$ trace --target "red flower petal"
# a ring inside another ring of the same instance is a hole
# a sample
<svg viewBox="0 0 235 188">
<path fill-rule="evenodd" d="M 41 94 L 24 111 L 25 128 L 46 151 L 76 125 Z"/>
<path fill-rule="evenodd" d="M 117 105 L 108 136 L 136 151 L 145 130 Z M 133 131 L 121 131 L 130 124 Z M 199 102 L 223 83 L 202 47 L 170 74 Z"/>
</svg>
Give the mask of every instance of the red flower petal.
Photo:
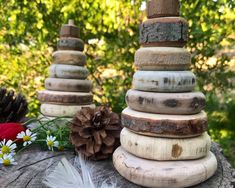
<svg viewBox="0 0 235 188">
<path fill-rule="evenodd" d="M 25 129 L 22 124 L 18 123 L 0 123 L 0 141 L 4 140 L 2 139 L 11 140 L 15 140 L 18 133 L 22 132 L 20 131 L 25 131 Z"/>
</svg>

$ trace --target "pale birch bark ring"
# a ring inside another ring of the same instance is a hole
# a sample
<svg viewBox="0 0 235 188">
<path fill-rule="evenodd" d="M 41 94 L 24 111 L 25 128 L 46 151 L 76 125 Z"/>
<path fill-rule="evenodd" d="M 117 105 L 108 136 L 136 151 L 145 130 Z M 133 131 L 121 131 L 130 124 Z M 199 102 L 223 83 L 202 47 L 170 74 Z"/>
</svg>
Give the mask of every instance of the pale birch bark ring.
<svg viewBox="0 0 235 188">
<path fill-rule="evenodd" d="M 196 76 L 190 71 L 138 71 L 134 74 L 133 79 L 133 89 L 144 91 L 167 92 L 186 92 L 193 91 L 196 83 Z"/>
<path fill-rule="evenodd" d="M 69 104 L 78 105 L 91 104 L 93 101 L 93 97 L 92 93 L 78 92 L 66 92 L 56 91 L 44 90 L 42 91 L 38 91 L 37 94 L 38 99 L 41 103 L 60 104 Z"/>
<path fill-rule="evenodd" d="M 85 54 L 82 52 L 78 51 L 64 50 L 59 50 L 61 51 L 57 51 L 52 54 L 53 58 L 53 63 L 56 64 L 66 64 L 73 65 L 84 66 L 86 63 L 87 58 Z"/>
<path fill-rule="evenodd" d="M 50 77 L 54 78 L 58 78 L 75 79 L 86 79 L 89 73 L 88 69 L 84 67 L 80 66 L 71 65 L 53 64 L 50 66 L 49 73 Z"/>
<path fill-rule="evenodd" d="M 45 81 L 45 88 L 49 90 L 58 91 L 62 91 L 77 92 L 81 91 L 82 92 L 90 92 L 92 89 L 92 82 L 89 80 L 70 79 L 69 79 L 51 78 L 47 78 Z"/>
<path fill-rule="evenodd" d="M 206 132 L 199 136 L 191 138 L 163 138 L 146 136 L 137 134 L 130 131 L 126 128 L 123 128 L 120 137 L 121 145 L 125 150 L 134 155 L 143 158 L 153 160 L 159 160 L 163 161 L 170 160 L 181 160 L 198 159 L 207 155 L 210 150 L 211 140 L 209 136 Z"/>
<path fill-rule="evenodd" d="M 86 105 L 60 105 L 44 103 L 44 104 L 41 105 L 40 109 L 42 114 L 46 116 L 58 117 L 59 116 L 71 117 L 75 116 L 76 113 L 81 110 L 82 107 L 86 107 L 95 108 L 95 106 L 94 104 Z"/>
<path fill-rule="evenodd" d="M 176 115 L 156 114 L 140 112 L 133 110 L 129 108 L 125 108 L 122 112 L 121 118 L 122 126 L 139 133 L 139 134 L 163 137 L 183 138 L 184 137 L 194 137 L 201 134 L 207 130 L 208 126 L 206 113 L 203 111 L 197 114 L 191 115 Z"/>
<path fill-rule="evenodd" d="M 161 17 L 163 18 L 158 18 L 148 19 L 145 21 L 140 25 L 140 44 L 143 46 L 156 46 L 175 47 L 183 47 L 186 43 L 188 39 L 188 25 L 187 21 L 183 18 L 177 17 Z"/>
<path fill-rule="evenodd" d="M 119 173 L 124 177 L 130 181 L 138 185 L 146 187 L 159 188 L 170 188 L 189 187 L 203 182 L 213 176 L 216 171 L 217 167 L 217 161 L 213 153 L 209 152 L 209 153 L 206 157 L 196 160 L 174 161 L 156 161 L 139 158 L 131 154 L 126 151 L 120 146 L 113 154 L 113 162 L 114 166 Z"/>
<path fill-rule="evenodd" d="M 198 113 L 205 108 L 205 96 L 200 92 L 195 92 L 173 93 L 165 93 L 149 92 L 134 90 L 133 91 L 132 89 L 127 92 L 126 97 L 126 102 L 129 107 L 134 110 L 144 112 L 154 113 L 165 114 L 169 114 L 169 115 L 173 114 L 180 115 L 189 114 L 194 114 Z"/>
<path fill-rule="evenodd" d="M 190 68 L 191 60 L 191 55 L 187 50 L 183 48 L 165 47 L 143 47 L 139 49 L 138 49 L 135 54 L 135 66 L 140 70 L 167 70 L 165 71 L 174 70 L 179 70 L 179 71 L 183 70 L 187 70 Z"/>
</svg>

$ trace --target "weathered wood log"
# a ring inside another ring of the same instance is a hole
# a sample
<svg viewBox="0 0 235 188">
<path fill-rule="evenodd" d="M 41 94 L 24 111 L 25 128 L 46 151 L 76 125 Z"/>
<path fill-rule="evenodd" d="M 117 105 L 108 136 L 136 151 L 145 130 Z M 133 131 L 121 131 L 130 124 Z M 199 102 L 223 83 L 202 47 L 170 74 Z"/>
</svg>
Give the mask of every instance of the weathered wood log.
<svg viewBox="0 0 235 188">
<path fill-rule="evenodd" d="M 211 142 L 210 136 L 206 132 L 199 136 L 191 138 L 166 138 L 146 136 L 135 133 L 131 131 L 126 128 L 122 129 L 120 137 L 121 145 L 126 151 L 138 157 L 152 160 L 171 161 L 175 160 L 180 161 L 178 160 L 198 159 L 206 156 L 210 150 Z"/>
<path fill-rule="evenodd" d="M 78 105 L 91 104 L 93 101 L 93 97 L 92 93 L 76 92 L 64 92 L 58 91 L 42 90 L 44 91 L 39 91 L 37 92 L 37 96 L 38 100 L 42 103 L 59 104 L 71 104 Z"/>
<path fill-rule="evenodd" d="M 162 17 L 179 16 L 180 10 L 180 4 L 178 0 L 150 0 L 148 1 L 147 2 L 147 17 L 150 18 Z"/>
<path fill-rule="evenodd" d="M 68 24 L 65 24 L 61 27 L 60 32 L 60 37 L 70 37 L 79 38 L 80 36 L 79 28 L 78 27 L 74 25 L 74 21 L 73 20 L 69 20 Z"/>
<path fill-rule="evenodd" d="M 62 157 L 66 157 L 74 165 L 74 157 L 73 152 L 58 152 L 44 151 L 37 147 L 30 147 L 17 156 L 16 159 L 19 165 L 7 167 L 0 166 L 0 187 L 5 188 L 47 188 L 42 182 L 47 175 L 51 172 L 61 159 Z M 192 188 L 234 188 L 235 184 L 235 171 L 223 155 L 220 147 L 216 143 L 212 143 L 211 151 L 215 154 L 218 162 L 218 167 L 215 175 L 206 181 L 198 185 Z M 135 185 L 131 183 L 121 176 L 119 174 L 114 168 L 111 160 L 105 160 L 103 161 L 87 161 L 87 165 L 93 169 L 93 177 L 95 182 L 99 181 L 100 182 L 107 180 L 109 180 L 117 183 L 117 187 L 122 188 L 140 188 L 140 186 Z M 78 168 L 78 166 L 74 166 Z"/>
<path fill-rule="evenodd" d="M 215 156 L 210 152 L 206 157 L 199 159 L 195 160 L 175 161 L 158 161 L 142 159 L 135 156 L 127 152 L 121 147 L 120 147 L 114 152 L 113 157 L 114 165 L 117 170 L 121 175 L 127 179 L 132 182 L 146 187 L 157 188 L 174 188 L 187 187 L 195 185 L 200 183 L 206 180 L 212 176 L 215 172 L 217 168 L 217 162 Z"/>
<path fill-rule="evenodd" d="M 83 51 L 84 49 L 84 43 L 81 39 L 75 38 L 65 37 L 67 38 L 60 38 L 60 39 L 57 44 L 58 51 L 59 50 L 72 50 Z"/>
<path fill-rule="evenodd" d="M 149 92 L 134 90 L 133 91 L 132 89 L 127 92 L 126 97 L 126 102 L 128 106 L 132 109 L 137 111 L 154 113 L 161 114 L 176 114 L 180 115 L 187 114 L 194 114 L 198 113 L 205 108 L 205 96 L 200 92 L 195 92 L 173 93 L 165 93 Z"/>
<path fill-rule="evenodd" d="M 127 108 L 122 111 L 121 121 L 123 126 L 136 132 L 140 134 L 153 136 L 164 137 L 192 137 L 199 135 L 206 131 L 208 126 L 206 113 L 202 111 L 201 113 L 193 115 L 176 115 L 154 114 L 135 111 L 129 108 Z"/>
<path fill-rule="evenodd" d="M 61 51 L 57 51 L 52 54 L 53 58 L 53 63 L 58 64 L 66 64 L 73 65 L 84 66 L 86 64 L 86 60 L 87 58 L 85 54 L 82 52 L 78 51 L 62 50 L 64 51 L 59 50 Z"/>
<path fill-rule="evenodd" d="M 182 70 L 187 70 L 190 68 L 191 60 L 191 55 L 187 50 L 183 48 L 163 47 L 143 47 L 139 49 L 138 49 L 135 54 L 135 66 L 140 70 Z"/>
<path fill-rule="evenodd" d="M 49 76 L 53 78 L 57 78 L 74 79 L 86 79 L 89 74 L 89 72 L 87 68 L 80 66 L 70 65 L 56 64 L 52 64 L 50 67 L 49 72 Z"/>
<path fill-rule="evenodd" d="M 76 113 L 81 110 L 82 107 L 86 107 L 95 108 L 95 106 L 94 104 L 82 105 L 64 105 L 60 104 L 60 105 L 53 104 L 43 103 L 40 108 L 41 113 L 46 116 L 58 117 L 59 116 L 71 117 L 75 116 Z"/>
<path fill-rule="evenodd" d="M 186 20 L 182 18 L 178 17 L 167 17 L 163 18 L 156 18 L 147 20 L 143 22 L 140 26 L 140 44 L 143 46 L 152 46 L 179 47 L 183 47 L 186 43 L 188 39 L 188 24 Z"/>
<path fill-rule="evenodd" d="M 45 88 L 49 90 L 58 91 L 78 92 L 90 92 L 92 89 L 92 82 L 88 80 L 69 79 L 51 78 L 47 78 L 45 81 Z"/>
<path fill-rule="evenodd" d="M 196 76 L 190 71 L 138 71 L 134 73 L 132 85 L 133 83 L 133 89 L 144 91 L 166 92 L 172 93 L 177 92 L 186 92 L 193 91 L 195 86 L 196 80 Z"/>
</svg>

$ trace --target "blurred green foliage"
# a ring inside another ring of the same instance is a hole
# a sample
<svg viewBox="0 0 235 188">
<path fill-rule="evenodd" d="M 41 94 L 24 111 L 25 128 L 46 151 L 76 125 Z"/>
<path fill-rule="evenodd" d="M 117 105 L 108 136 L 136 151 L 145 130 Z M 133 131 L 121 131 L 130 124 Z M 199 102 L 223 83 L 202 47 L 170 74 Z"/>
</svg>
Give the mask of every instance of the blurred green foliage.
<svg viewBox="0 0 235 188">
<path fill-rule="evenodd" d="M 36 98 L 36 91 L 43 89 L 44 80 L 47 76 L 47 70 L 52 61 L 51 55 L 56 49 L 56 43 L 58 39 L 59 28 L 70 19 L 74 19 L 76 24 L 81 28 L 81 37 L 87 45 L 85 51 L 88 57 L 88 62 L 87 66 L 91 73 L 90 78 L 94 84 L 94 99 L 97 104 L 107 104 L 112 107 L 114 111 L 119 112 L 126 106 L 124 98 L 126 92 L 131 86 L 132 76 L 134 72 L 134 68 L 133 64 L 135 51 L 140 47 L 138 41 L 138 26 L 145 18 L 145 12 L 141 10 L 144 4 L 142 0 L 36 0 L 32 1 L 22 0 L 0 0 L 0 85 L 4 85 L 17 91 L 23 92 L 28 98 L 30 111 L 29 116 L 36 116 L 39 111 L 39 103 Z M 197 90 L 204 92 L 207 98 L 207 109 L 209 120 L 210 132 L 214 140 L 220 142 L 225 149 L 226 154 L 230 157 L 234 154 L 234 149 L 232 149 L 233 139 L 235 135 L 235 99 L 229 95 L 232 87 L 230 78 L 234 77 L 234 73 L 230 68 L 232 61 L 220 51 L 234 47 L 235 31 L 235 0 L 212 0 L 208 1 L 198 0 L 191 1 L 181 0 L 182 4 L 181 10 L 182 16 L 189 21 L 190 38 L 187 47 L 192 54 L 192 68 L 198 77 L 198 85 Z"/>
</svg>

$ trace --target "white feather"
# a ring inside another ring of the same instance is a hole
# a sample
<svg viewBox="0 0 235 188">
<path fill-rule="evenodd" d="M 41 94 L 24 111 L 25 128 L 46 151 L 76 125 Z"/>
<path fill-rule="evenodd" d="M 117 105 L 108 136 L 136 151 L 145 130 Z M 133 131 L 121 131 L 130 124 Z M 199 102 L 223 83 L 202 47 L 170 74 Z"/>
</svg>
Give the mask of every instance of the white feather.
<svg viewBox="0 0 235 188">
<path fill-rule="evenodd" d="M 77 169 L 70 164 L 67 159 L 63 158 L 55 168 L 53 172 L 52 172 L 47 176 L 43 182 L 46 185 L 51 188 L 97 188 L 98 186 L 93 181 L 91 177 L 92 173 L 90 168 L 86 164 L 85 160 L 80 156 L 75 158 L 75 164 L 79 166 L 80 166 L 81 172 L 80 174 L 77 170 Z M 107 184 L 107 180 L 103 182 L 98 184 L 101 184 L 100 188 L 116 188 L 116 183 Z M 95 175 L 92 177 L 96 177 Z"/>
</svg>

